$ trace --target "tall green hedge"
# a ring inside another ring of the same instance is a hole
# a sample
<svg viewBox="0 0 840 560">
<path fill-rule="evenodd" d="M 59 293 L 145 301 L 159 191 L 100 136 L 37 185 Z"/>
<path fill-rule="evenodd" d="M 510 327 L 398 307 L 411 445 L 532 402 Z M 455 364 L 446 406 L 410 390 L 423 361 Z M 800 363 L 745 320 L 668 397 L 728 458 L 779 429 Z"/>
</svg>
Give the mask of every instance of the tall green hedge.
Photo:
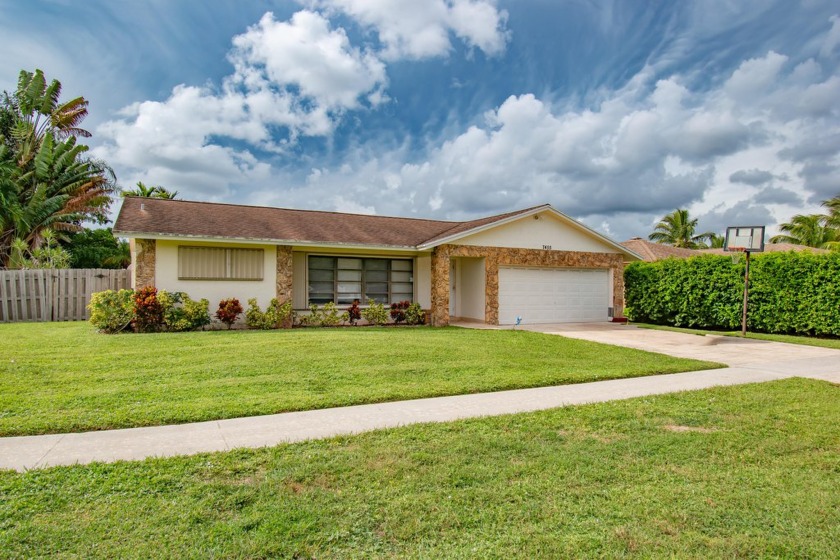
<svg viewBox="0 0 840 560">
<path fill-rule="evenodd" d="M 706 255 L 685 259 L 668 259 L 652 263 L 634 262 L 625 269 L 625 295 L 627 316 L 634 321 L 686 327 L 732 330 L 740 327 L 745 258 L 734 264 L 729 256 Z M 751 255 L 748 329 L 758 332 L 828 336 L 840 336 L 840 253 L 820 254 L 787 252 Z"/>
</svg>

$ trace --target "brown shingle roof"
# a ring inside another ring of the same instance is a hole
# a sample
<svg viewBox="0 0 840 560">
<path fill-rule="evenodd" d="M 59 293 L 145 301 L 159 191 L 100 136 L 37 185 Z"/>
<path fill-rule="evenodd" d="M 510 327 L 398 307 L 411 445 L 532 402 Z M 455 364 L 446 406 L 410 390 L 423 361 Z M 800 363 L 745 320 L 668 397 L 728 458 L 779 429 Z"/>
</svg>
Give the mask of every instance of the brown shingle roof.
<svg viewBox="0 0 840 560">
<path fill-rule="evenodd" d="M 126 235 L 155 235 L 185 237 L 224 238 L 291 242 L 404 247 L 414 247 L 528 212 L 532 208 L 465 222 L 459 222 L 314 211 L 136 197 L 125 197 L 113 229 L 114 233 Z"/>
<path fill-rule="evenodd" d="M 675 247 L 658 243 L 654 243 L 640 238 L 634 238 L 619 244 L 643 257 L 644 261 L 648 262 L 652 262 L 668 258 L 686 258 L 698 255 L 699 252 L 691 249 Z"/>
<path fill-rule="evenodd" d="M 808 251 L 820 254 L 829 253 L 829 250 L 816 248 L 803 245 L 788 243 L 766 243 L 764 246 L 764 252 L 780 252 L 797 251 L 795 252 Z M 701 249 L 699 252 L 703 254 L 716 254 L 727 255 L 731 253 L 725 252 L 723 248 L 715 248 L 713 249 Z"/>
</svg>

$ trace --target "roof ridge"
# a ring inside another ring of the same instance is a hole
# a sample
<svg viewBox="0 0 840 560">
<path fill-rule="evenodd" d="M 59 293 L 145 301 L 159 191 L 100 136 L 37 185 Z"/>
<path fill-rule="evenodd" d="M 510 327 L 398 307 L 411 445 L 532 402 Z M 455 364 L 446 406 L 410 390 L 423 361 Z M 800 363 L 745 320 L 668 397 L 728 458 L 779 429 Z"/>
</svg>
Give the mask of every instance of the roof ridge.
<svg viewBox="0 0 840 560">
<path fill-rule="evenodd" d="M 451 224 L 455 226 L 464 224 L 469 222 L 460 222 L 448 220 L 441 220 L 430 218 L 424 218 L 371 214 L 305 209 L 290 208 L 273 206 L 264 206 L 249 204 L 243 204 L 224 202 L 201 201 L 180 199 L 166 199 L 128 195 L 123 198 L 131 198 L 155 201 L 155 202 L 176 203 L 183 203 L 241 208 L 250 208 L 272 210 L 280 210 L 292 212 L 299 212 L 323 214 L 336 214 L 344 216 L 352 216 L 409 220 L 440 223 L 443 224 Z"/>
</svg>

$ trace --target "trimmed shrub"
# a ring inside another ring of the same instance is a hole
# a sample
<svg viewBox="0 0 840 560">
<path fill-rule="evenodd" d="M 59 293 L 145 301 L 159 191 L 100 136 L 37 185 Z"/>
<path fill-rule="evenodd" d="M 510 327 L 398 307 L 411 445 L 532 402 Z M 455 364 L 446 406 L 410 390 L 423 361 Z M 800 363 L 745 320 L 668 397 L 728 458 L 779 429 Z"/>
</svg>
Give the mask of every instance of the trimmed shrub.
<svg viewBox="0 0 840 560">
<path fill-rule="evenodd" d="M 232 325 L 243 312 L 242 306 L 237 298 L 230 298 L 220 301 L 218 309 L 215 315 L 217 319 L 227 325 L 229 330 L 232 326 Z"/>
<path fill-rule="evenodd" d="M 390 305 L 390 315 L 394 322 L 398 324 L 401 322 L 406 321 L 406 311 L 411 303 L 407 300 L 405 301 L 395 302 Z"/>
<path fill-rule="evenodd" d="M 354 300 L 350 308 L 346 312 L 346 319 L 350 324 L 355 326 L 362 317 L 361 314 L 361 310 L 358 300 Z"/>
<path fill-rule="evenodd" d="M 740 327 L 741 319 L 745 258 L 734 264 L 728 256 L 707 255 L 683 259 L 668 259 L 652 263 L 633 262 L 625 269 L 625 296 L 627 317 L 635 321 L 695 328 L 732 330 Z M 751 256 L 748 325 L 749 330 L 769 333 L 840 336 L 840 253 L 822 254 L 788 252 L 780 253 L 755 254 Z"/>
<path fill-rule="evenodd" d="M 271 299 L 270 303 L 264 312 L 260 309 L 256 298 L 252 298 L 248 300 L 249 308 L 246 312 L 246 323 L 249 328 L 260 329 L 264 330 L 281 328 L 284 324 L 292 315 L 292 309 L 291 302 L 288 301 L 281 305 L 276 298 Z"/>
<path fill-rule="evenodd" d="M 157 298 L 157 288 L 150 286 L 134 291 L 134 319 L 135 329 L 139 332 L 156 332 L 160 330 L 163 325 L 164 320 L 163 315 L 163 308 Z"/>
<path fill-rule="evenodd" d="M 372 325 L 377 325 L 377 326 L 386 324 L 388 320 L 388 311 L 382 303 L 378 303 L 372 300 L 368 300 L 368 306 L 362 311 L 362 315 L 366 322 Z"/>
<path fill-rule="evenodd" d="M 422 309 L 419 303 L 415 302 L 409 305 L 405 311 L 405 320 L 407 324 L 412 325 L 417 325 L 425 323 L 425 314 Z"/>
<path fill-rule="evenodd" d="M 209 301 L 205 299 L 194 301 L 185 292 L 169 292 L 162 290 L 157 293 L 157 298 L 162 308 L 164 325 L 166 330 L 176 332 L 194 330 L 202 327 L 210 323 L 209 306 Z"/>
<path fill-rule="evenodd" d="M 118 291 L 110 290 L 93 293 L 88 308 L 90 312 L 90 323 L 102 333 L 115 333 L 127 329 L 134 317 L 134 307 L 133 290 L 124 289 Z"/>
</svg>

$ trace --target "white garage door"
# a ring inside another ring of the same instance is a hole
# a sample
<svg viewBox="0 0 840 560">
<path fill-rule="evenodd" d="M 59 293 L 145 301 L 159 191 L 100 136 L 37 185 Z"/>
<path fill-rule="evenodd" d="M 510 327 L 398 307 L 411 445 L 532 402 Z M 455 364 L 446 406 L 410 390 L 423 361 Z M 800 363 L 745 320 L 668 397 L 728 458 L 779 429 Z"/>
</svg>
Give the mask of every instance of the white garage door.
<svg viewBox="0 0 840 560">
<path fill-rule="evenodd" d="M 499 268 L 499 324 L 514 324 L 517 316 L 521 316 L 524 323 L 596 322 L 608 320 L 610 305 L 609 270 L 599 270 L 535 268 Z"/>
</svg>

